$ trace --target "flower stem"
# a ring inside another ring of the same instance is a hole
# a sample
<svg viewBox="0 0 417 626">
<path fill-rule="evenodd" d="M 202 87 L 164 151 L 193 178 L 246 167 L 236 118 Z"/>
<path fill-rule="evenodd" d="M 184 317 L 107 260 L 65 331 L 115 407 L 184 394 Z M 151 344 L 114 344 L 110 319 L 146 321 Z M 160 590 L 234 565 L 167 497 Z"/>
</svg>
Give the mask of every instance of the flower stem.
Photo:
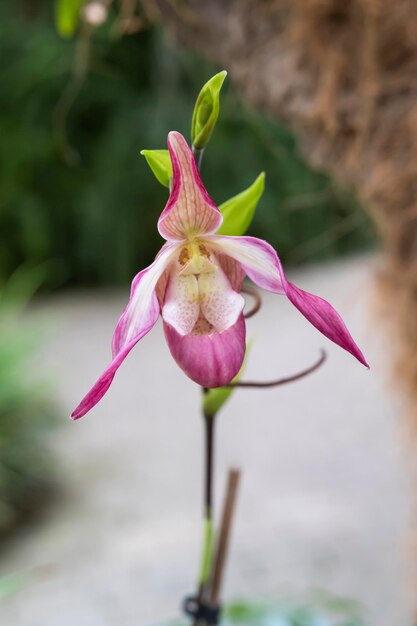
<svg viewBox="0 0 417 626">
<path fill-rule="evenodd" d="M 198 171 L 201 171 L 201 168 L 204 151 L 204 148 L 196 148 L 193 144 L 192 148 L 192 152 L 193 152 L 197 167 Z"/>
<path fill-rule="evenodd" d="M 252 308 L 248 312 L 244 313 L 244 319 L 248 319 L 256 314 L 260 310 L 262 303 L 261 297 L 258 291 L 253 287 L 249 285 L 243 285 L 241 292 L 249 295 L 253 298 L 254 302 Z"/>
<path fill-rule="evenodd" d="M 214 535 L 213 523 L 211 519 L 206 517 L 204 520 L 203 533 L 203 543 L 202 548 L 199 581 L 200 592 L 208 581 L 212 566 L 213 546 L 213 533 Z"/>
<path fill-rule="evenodd" d="M 275 380 L 267 381 L 241 381 L 231 382 L 223 386 L 225 387 L 232 388 L 268 388 L 275 387 L 297 381 L 318 370 L 325 361 L 327 357 L 325 350 L 321 350 L 321 356 L 312 366 L 293 375 Z"/>
<path fill-rule="evenodd" d="M 205 509 L 205 515 L 206 519 L 212 519 L 213 497 L 213 471 L 214 449 L 214 432 L 215 416 L 208 415 L 204 414 L 205 432 L 205 495 L 204 505 Z"/>
<path fill-rule="evenodd" d="M 213 496 L 214 440 L 214 434 L 215 416 L 211 416 L 204 414 L 205 438 L 204 496 L 203 525 L 203 543 L 201 557 L 199 584 L 199 595 L 202 595 L 210 573 L 213 553 Z"/>
</svg>

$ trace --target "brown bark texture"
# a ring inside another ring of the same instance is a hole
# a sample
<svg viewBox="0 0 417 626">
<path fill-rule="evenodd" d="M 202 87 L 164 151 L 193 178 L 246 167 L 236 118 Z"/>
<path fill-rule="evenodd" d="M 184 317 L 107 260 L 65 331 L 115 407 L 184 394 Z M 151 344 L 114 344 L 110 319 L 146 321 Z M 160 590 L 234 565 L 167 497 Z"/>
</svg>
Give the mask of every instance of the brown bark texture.
<svg viewBox="0 0 417 626">
<path fill-rule="evenodd" d="M 417 0 L 267 0 L 143 0 L 143 5 L 151 19 L 161 20 L 181 43 L 203 54 L 230 72 L 230 78 L 250 102 L 288 124 L 297 135 L 302 152 L 313 165 L 326 169 L 342 182 L 353 186 L 372 215 L 385 249 L 385 263 L 381 281 L 385 311 L 392 322 L 393 344 L 398 345 L 396 374 L 413 399 L 417 399 Z"/>
</svg>

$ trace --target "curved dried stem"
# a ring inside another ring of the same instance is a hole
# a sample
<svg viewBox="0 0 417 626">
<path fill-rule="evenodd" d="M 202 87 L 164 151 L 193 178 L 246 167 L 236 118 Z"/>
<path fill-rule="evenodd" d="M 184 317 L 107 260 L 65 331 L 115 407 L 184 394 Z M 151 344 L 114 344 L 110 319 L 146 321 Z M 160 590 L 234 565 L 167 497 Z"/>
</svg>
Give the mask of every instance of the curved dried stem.
<svg viewBox="0 0 417 626">
<path fill-rule="evenodd" d="M 247 294 L 253 298 L 254 302 L 252 308 L 248 312 L 244 314 L 244 319 L 248 319 L 256 314 L 260 309 L 262 304 L 262 300 L 258 290 L 251 286 L 246 285 L 240 290 L 244 293 Z"/>
<path fill-rule="evenodd" d="M 253 388 L 270 388 L 279 386 L 299 380 L 311 374 L 321 367 L 321 366 L 325 361 L 327 357 L 325 350 L 321 350 L 320 357 L 315 364 L 304 370 L 292 376 L 270 381 L 242 381 L 232 382 L 224 386 L 226 387 Z"/>
</svg>

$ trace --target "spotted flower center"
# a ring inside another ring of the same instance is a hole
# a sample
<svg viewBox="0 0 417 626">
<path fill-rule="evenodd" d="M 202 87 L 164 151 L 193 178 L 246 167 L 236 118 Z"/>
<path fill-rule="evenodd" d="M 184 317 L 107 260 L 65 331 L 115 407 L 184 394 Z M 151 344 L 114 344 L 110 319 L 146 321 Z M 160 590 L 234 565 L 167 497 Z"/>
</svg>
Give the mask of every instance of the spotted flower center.
<svg viewBox="0 0 417 626">
<path fill-rule="evenodd" d="M 198 241 L 192 241 L 180 249 L 178 258 L 178 262 L 181 268 L 180 273 L 181 276 L 195 275 L 195 276 L 216 271 L 216 266 L 211 259 L 212 255 L 207 248 L 205 244 Z"/>
<path fill-rule="evenodd" d="M 242 297 L 232 289 L 229 281 L 213 251 L 204 243 L 198 240 L 194 240 L 181 247 L 176 260 L 172 264 L 164 300 L 162 315 L 165 321 L 174 327 L 180 334 L 209 335 L 215 332 L 222 332 L 235 323 L 243 307 L 244 302 Z"/>
</svg>

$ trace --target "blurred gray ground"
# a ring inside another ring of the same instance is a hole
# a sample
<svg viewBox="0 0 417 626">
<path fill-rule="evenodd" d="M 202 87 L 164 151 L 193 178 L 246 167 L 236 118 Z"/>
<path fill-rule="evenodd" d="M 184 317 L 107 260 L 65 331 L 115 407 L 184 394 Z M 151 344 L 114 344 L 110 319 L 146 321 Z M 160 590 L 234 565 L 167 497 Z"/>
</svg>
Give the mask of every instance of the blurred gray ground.
<svg viewBox="0 0 417 626">
<path fill-rule="evenodd" d="M 365 257 L 294 272 L 291 277 L 297 284 L 334 302 L 372 364 L 369 372 L 318 334 L 282 297 L 265 295 L 262 311 L 248 323 L 248 335 L 254 338 L 246 377 L 264 379 L 290 374 L 314 362 L 322 345 L 329 351 L 328 363 L 318 372 L 300 383 L 273 390 L 241 390 L 233 397 L 221 417 L 217 432 L 217 496 L 220 503 L 227 468 L 232 464 L 243 467 L 244 472 L 225 590 L 226 597 L 281 597 L 319 587 L 362 601 L 370 626 L 398 626 L 411 623 L 408 614 L 409 492 L 401 430 L 402 406 L 389 388 L 384 337 L 368 311 L 377 259 Z M 63 495 L 44 520 L 21 534 L 2 555 L 0 574 L 47 565 L 51 568 L 33 578 L 19 591 L 0 603 L 0 623 L 5 626 L 132 626 L 151 624 L 177 615 L 181 598 L 194 589 L 200 537 L 202 438 L 198 388 L 185 377 L 171 359 L 159 325 L 138 345 L 120 370 L 108 394 L 93 412 L 75 424 L 66 418 L 108 361 L 111 335 L 127 297 L 128 291 L 67 293 L 40 303 L 31 314 L 34 326 L 41 326 L 45 342 L 38 365 L 53 375 L 62 424 L 50 439 L 59 464 Z"/>
</svg>

